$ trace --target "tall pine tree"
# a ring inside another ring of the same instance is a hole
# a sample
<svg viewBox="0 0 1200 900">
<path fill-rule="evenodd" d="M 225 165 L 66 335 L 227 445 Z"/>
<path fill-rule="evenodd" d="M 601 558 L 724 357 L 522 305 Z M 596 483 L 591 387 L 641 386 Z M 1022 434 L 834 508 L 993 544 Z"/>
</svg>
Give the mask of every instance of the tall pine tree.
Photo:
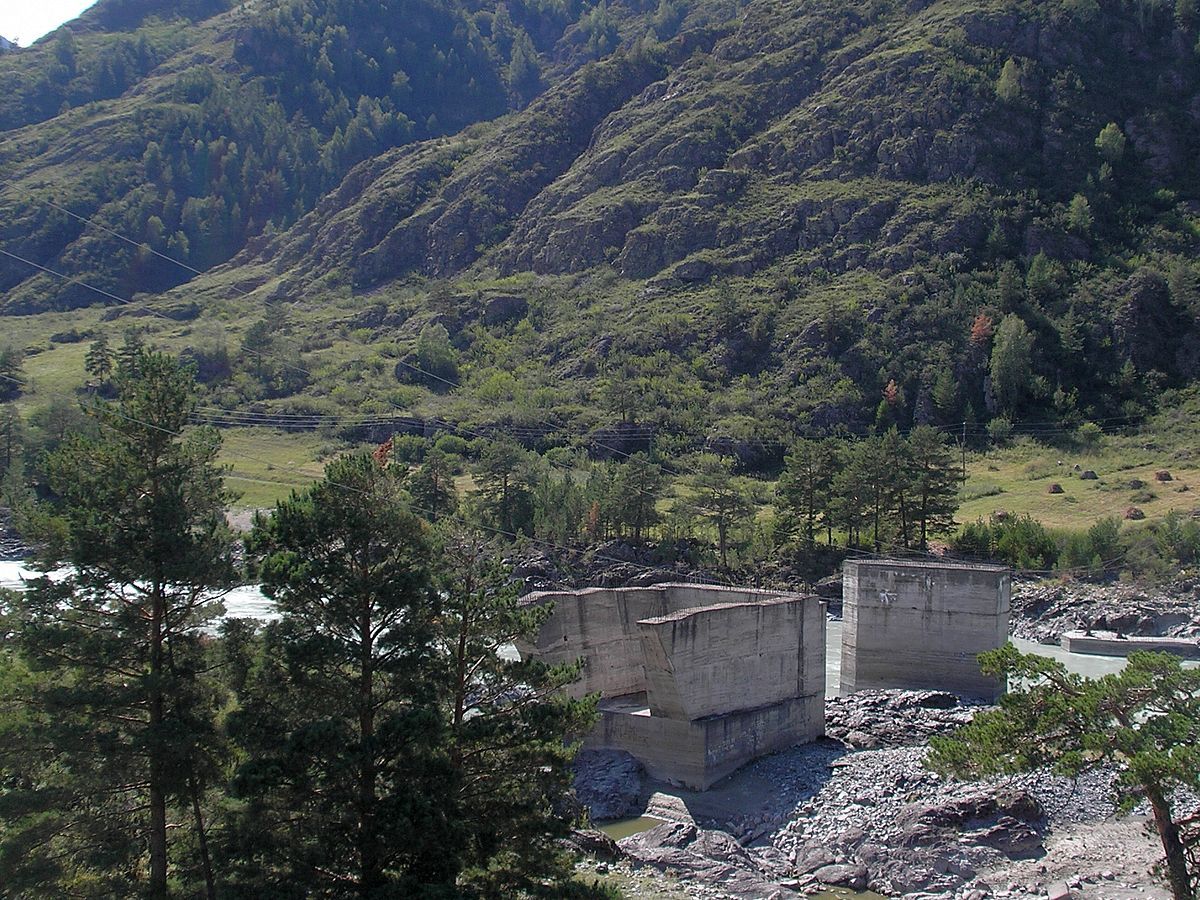
<svg viewBox="0 0 1200 900">
<path fill-rule="evenodd" d="M 960 473 L 944 434 L 929 426 L 917 426 L 908 436 L 910 487 L 912 510 L 918 532 L 919 550 L 928 550 L 928 538 L 933 535 L 950 533 L 956 525 L 953 517 L 958 505 Z"/>
<path fill-rule="evenodd" d="M 277 505 L 272 516 L 256 518 L 249 546 L 260 559 L 263 589 L 276 603 L 282 619 L 266 629 L 263 652 L 250 678 L 241 709 L 231 716 L 230 729 L 247 756 L 233 783 L 245 805 L 231 827 L 230 879 L 235 896 L 446 897 L 456 878 L 463 839 L 454 822 L 454 774 L 445 719 L 439 708 L 447 663 L 436 641 L 441 602 L 433 583 L 428 529 L 408 510 L 399 475 L 358 454 L 329 464 L 323 481 Z"/>
<path fill-rule="evenodd" d="M 232 580 L 233 567 L 223 511 L 229 499 L 216 458 L 220 440 L 211 429 L 186 429 L 192 405 L 192 380 L 170 357 L 136 346 L 123 356 L 114 376 L 116 400 L 93 408 L 101 428 L 97 436 L 68 438 L 46 461 L 49 485 L 58 499 L 37 517 L 44 544 L 39 563 L 44 572 L 65 566 L 66 577 L 38 579 L 18 602 L 17 649 L 29 676 L 20 681 L 31 716 L 1 742 L 0 763 L 5 771 L 6 826 L 0 833 L 0 868 L 6 872 L 6 887 L 53 895 L 167 895 L 171 856 L 183 852 L 170 837 L 189 830 L 169 825 L 169 818 L 191 819 L 201 850 L 205 847 L 200 793 L 220 748 L 214 727 L 215 709 L 205 675 L 200 632 L 219 610 L 218 598 Z M 206 860 L 184 862 L 204 871 L 212 894 L 212 874 Z"/>
<path fill-rule="evenodd" d="M 439 587 L 444 599 L 441 640 L 452 662 L 445 706 L 449 720 L 450 756 L 455 773 L 456 793 L 451 802 L 465 839 L 461 884 L 469 896 L 502 897 L 545 895 L 548 884 L 561 890 L 573 872 L 555 839 L 567 835 L 572 821 L 563 801 L 569 789 L 575 746 L 570 740 L 584 734 L 595 718 L 595 699 L 572 700 L 564 688 L 578 677 L 579 665 L 551 667 L 536 659 L 516 659 L 510 651 L 514 644 L 532 642 L 552 607 L 520 607 L 517 585 L 509 583 L 496 549 L 470 533 L 455 531 L 444 540 Z"/>
</svg>

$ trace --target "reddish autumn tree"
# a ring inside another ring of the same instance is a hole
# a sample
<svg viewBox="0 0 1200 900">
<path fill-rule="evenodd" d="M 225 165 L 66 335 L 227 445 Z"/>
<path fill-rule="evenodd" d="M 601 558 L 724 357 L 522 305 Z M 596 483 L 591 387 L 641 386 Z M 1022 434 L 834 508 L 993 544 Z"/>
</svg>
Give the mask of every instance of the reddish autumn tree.
<svg viewBox="0 0 1200 900">
<path fill-rule="evenodd" d="M 986 347 L 994 332 L 994 321 L 987 313 L 980 311 L 973 321 L 970 332 L 970 342 L 973 347 L 978 348 Z"/>
</svg>

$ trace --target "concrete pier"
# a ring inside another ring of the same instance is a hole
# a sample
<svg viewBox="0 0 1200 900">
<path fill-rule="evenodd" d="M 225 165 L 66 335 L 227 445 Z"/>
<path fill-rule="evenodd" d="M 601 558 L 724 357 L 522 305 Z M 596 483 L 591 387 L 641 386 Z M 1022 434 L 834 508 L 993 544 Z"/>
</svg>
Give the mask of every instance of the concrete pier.
<svg viewBox="0 0 1200 900">
<path fill-rule="evenodd" d="M 842 695 L 865 689 L 888 688 L 934 689 L 993 700 L 1004 691 L 1003 680 L 982 675 L 977 660 L 978 653 L 1002 646 L 1007 641 L 1010 610 L 1010 571 L 1002 566 L 945 562 L 871 559 L 846 561 L 843 571 L 843 631 L 841 681 Z"/>
<path fill-rule="evenodd" d="M 583 675 L 570 689 L 573 696 L 600 693 L 600 719 L 585 746 L 623 750 L 638 758 L 653 777 L 702 791 L 757 756 L 812 740 L 824 734 L 825 650 L 825 604 L 817 598 L 793 594 L 687 584 L 666 584 L 653 587 L 534 593 L 522 599 L 522 604 L 553 604 L 554 610 L 540 628 L 535 645 L 517 648 L 552 664 L 583 659 Z"/>
</svg>

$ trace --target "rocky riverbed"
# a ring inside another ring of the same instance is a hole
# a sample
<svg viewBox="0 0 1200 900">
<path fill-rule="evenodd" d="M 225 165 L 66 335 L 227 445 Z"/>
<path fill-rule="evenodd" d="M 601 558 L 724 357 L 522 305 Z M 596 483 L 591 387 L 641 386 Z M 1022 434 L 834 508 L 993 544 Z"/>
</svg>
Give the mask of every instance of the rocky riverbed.
<svg viewBox="0 0 1200 900">
<path fill-rule="evenodd" d="M 1012 592 L 1012 632 L 1015 636 L 1043 643 L 1057 643 L 1061 633 L 1069 631 L 1108 631 L 1129 635 L 1200 638 L 1200 579 L 1184 577 L 1159 585 L 1132 583 L 1093 584 L 1082 582 L 1016 582 Z"/>
<path fill-rule="evenodd" d="M 705 793 L 691 792 L 646 780 L 636 765 L 616 754 L 584 755 L 576 782 L 582 800 L 591 789 L 618 803 L 621 815 L 649 814 L 668 821 L 607 847 L 609 859 L 585 865 L 623 874 L 629 896 L 672 896 L 663 883 L 693 898 L 791 898 L 831 885 L 911 898 L 954 897 L 964 900 L 1047 896 L 1053 885 L 1070 889 L 1075 897 L 1168 897 L 1148 871 L 1158 857 L 1158 847 L 1138 818 L 1114 819 L 1109 776 L 1100 772 L 1075 780 L 1040 773 L 967 784 L 942 778 L 922 766 L 928 738 L 966 723 L 977 709 L 941 692 L 875 691 L 828 702 L 829 738 L 758 760 Z"/>
</svg>

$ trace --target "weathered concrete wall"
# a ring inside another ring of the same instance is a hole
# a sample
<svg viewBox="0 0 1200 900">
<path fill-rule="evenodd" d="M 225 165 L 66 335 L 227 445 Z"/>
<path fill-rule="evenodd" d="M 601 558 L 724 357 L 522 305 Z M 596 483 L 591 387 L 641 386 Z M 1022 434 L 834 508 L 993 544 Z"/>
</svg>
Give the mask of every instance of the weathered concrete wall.
<svg viewBox="0 0 1200 900">
<path fill-rule="evenodd" d="M 843 572 L 843 632 L 841 686 L 842 694 L 870 688 L 924 688 L 946 690 L 965 695 L 994 698 L 1005 690 L 1001 679 L 984 677 L 975 658 L 981 652 L 999 647 L 1007 640 L 1010 608 L 1010 572 L 999 566 L 884 560 L 846 561 Z"/>
<path fill-rule="evenodd" d="M 1193 639 L 1162 637 L 1132 636 L 1119 638 L 1114 634 L 1087 634 L 1079 632 L 1066 632 L 1060 636 L 1060 645 L 1069 652 L 1119 657 L 1126 657 L 1131 653 L 1139 651 L 1169 652 L 1187 659 L 1200 659 L 1200 641 Z"/>
<path fill-rule="evenodd" d="M 521 654 L 535 654 L 548 663 L 583 661 L 583 676 L 570 690 L 576 696 L 598 691 L 602 697 L 599 723 L 587 741 L 587 746 L 625 750 L 640 759 L 654 777 L 703 790 L 756 756 L 813 739 L 824 733 L 825 656 L 825 604 L 817 598 L 773 592 L 682 584 L 664 584 L 646 588 L 535 593 L 522 599 L 522 604 L 555 605 L 532 646 L 518 646 Z"/>
<path fill-rule="evenodd" d="M 823 695 L 825 678 L 823 654 L 805 649 L 824 646 L 825 624 L 824 607 L 819 603 L 791 598 L 693 608 L 640 622 L 647 697 L 652 715 L 692 720 L 818 693 Z"/>
<path fill-rule="evenodd" d="M 821 698 L 796 698 L 772 705 L 694 721 L 686 721 L 601 708 L 600 719 L 585 744 L 588 748 L 625 750 L 640 760 L 650 775 L 664 781 L 698 790 L 705 790 L 756 757 L 817 739 L 824 734 L 824 704 Z"/>
<path fill-rule="evenodd" d="M 517 646 L 522 655 L 534 653 L 551 664 L 584 661 L 583 677 L 570 688 L 571 695 L 578 697 L 594 692 L 607 697 L 646 691 L 642 640 L 637 622 L 668 615 L 687 609 L 732 603 L 746 603 L 780 598 L 779 592 L 679 583 L 665 583 L 646 588 L 588 589 L 572 592 L 535 592 L 521 599 L 523 605 L 553 604 L 554 610 L 540 630 L 535 646 Z"/>
<path fill-rule="evenodd" d="M 637 624 L 639 620 L 663 615 L 668 612 L 666 591 L 656 587 L 643 589 L 589 589 L 576 592 L 541 592 L 522 598 L 522 604 L 554 604 L 554 611 L 540 629 L 535 648 L 519 647 L 523 655 L 533 649 L 542 660 L 552 664 L 567 663 L 583 659 L 583 677 L 569 688 L 571 696 L 580 697 L 591 692 L 607 697 L 636 693 L 645 690 L 641 641 Z"/>
</svg>

